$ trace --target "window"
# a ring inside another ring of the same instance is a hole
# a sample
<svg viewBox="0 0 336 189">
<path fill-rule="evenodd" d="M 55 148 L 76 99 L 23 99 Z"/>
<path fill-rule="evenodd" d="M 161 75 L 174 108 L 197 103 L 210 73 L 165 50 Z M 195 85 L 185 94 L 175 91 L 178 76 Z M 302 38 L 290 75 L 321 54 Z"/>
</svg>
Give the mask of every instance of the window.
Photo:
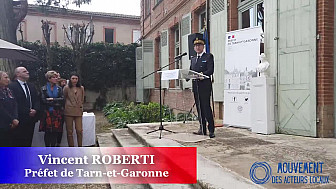
<svg viewBox="0 0 336 189">
<path fill-rule="evenodd" d="M 202 32 L 206 24 L 206 12 L 202 12 L 199 16 L 199 31 Z"/>
<path fill-rule="evenodd" d="M 104 28 L 104 41 L 107 43 L 114 43 L 115 39 L 114 38 L 114 29 L 110 28 Z"/>
<path fill-rule="evenodd" d="M 247 10 L 243 12 L 242 13 L 242 28 L 246 28 L 254 26 L 253 19 L 250 18 L 253 18 L 253 8 Z"/>
<path fill-rule="evenodd" d="M 139 40 L 141 36 L 141 34 L 140 30 L 133 30 L 132 37 L 132 41 L 133 43 L 137 43 L 138 42 L 139 44 Z"/>
<path fill-rule="evenodd" d="M 252 27 L 257 26 L 261 26 L 263 31 L 264 31 L 264 4 L 263 0 L 240 0 L 240 2 L 238 6 L 239 18 L 239 27 L 240 29 Z M 264 44 L 265 43 L 261 42 L 260 47 L 260 53 L 264 53 Z"/>
<path fill-rule="evenodd" d="M 150 14 L 151 10 L 150 4 L 150 0 L 144 0 L 144 7 L 145 7 L 144 11 L 145 9 L 144 13 L 145 15 L 144 16 L 145 18 Z"/>
<path fill-rule="evenodd" d="M 263 31 L 264 29 L 264 4 L 262 0 L 240 0 L 239 7 L 238 5 L 239 19 L 239 27 L 240 29 L 257 26 L 262 26 Z"/>
<path fill-rule="evenodd" d="M 262 26 L 263 32 L 264 30 L 264 3 L 260 3 L 258 4 L 257 5 L 257 26 Z"/>
</svg>

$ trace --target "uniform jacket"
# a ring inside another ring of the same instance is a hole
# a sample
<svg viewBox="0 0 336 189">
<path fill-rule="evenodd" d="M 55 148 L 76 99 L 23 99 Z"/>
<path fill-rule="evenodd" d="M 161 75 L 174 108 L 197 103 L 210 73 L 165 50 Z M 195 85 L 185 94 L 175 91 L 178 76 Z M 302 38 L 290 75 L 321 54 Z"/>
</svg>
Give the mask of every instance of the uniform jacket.
<svg viewBox="0 0 336 189">
<path fill-rule="evenodd" d="M 82 116 L 83 112 L 84 94 L 84 88 L 83 86 L 79 87 L 75 87 L 69 88 L 69 86 L 65 86 L 63 90 L 64 92 L 65 104 L 65 108 L 64 115 L 69 116 Z"/>
<path fill-rule="evenodd" d="M 20 122 L 29 120 L 32 118 L 29 116 L 30 110 L 30 106 L 26 98 L 26 97 L 25 93 L 17 79 L 9 84 L 9 88 L 13 91 L 14 99 L 15 97 L 18 107 L 18 117 Z M 30 92 L 32 107 L 32 109 L 36 110 L 38 112 L 40 109 L 40 99 L 39 99 L 37 91 L 34 85 L 30 83 L 27 82 Z M 36 113 L 34 120 L 37 121 L 38 119 L 37 115 Z"/>
<path fill-rule="evenodd" d="M 197 61 L 197 56 L 193 57 L 191 60 L 190 70 L 197 71 L 195 72 L 201 73 L 201 72 L 205 75 L 209 76 L 209 77 L 213 74 L 214 70 L 214 58 L 212 54 L 210 53 L 203 53 L 203 54 Z M 194 93 L 197 87 L 198 87 L 199 91 L 204 90 L 211 90 L 212 88 L 212 86 L 211 79 L 203 79 L 205 80 L 200 80 L 194 81 L 193 79 L 193 89 Z M 197 83 L 198 85 L 196 88 L 196 84 Z"/>
</svg>

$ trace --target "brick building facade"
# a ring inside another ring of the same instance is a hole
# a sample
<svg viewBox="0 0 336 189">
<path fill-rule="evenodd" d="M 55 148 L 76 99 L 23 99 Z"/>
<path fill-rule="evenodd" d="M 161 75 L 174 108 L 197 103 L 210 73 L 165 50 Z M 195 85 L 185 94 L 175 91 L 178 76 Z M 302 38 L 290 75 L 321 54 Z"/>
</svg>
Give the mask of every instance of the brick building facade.
<svg viewBox="0 0 336 189">
<path fill-rule="evenodd" d="M 187 0 L 167 0 L 156 3 L 158 1 L 141 1 L 141 15 L 146 15 L 141 17 L 141 28 L 144 39 L 152 39 L 154 42 L 154 70 L 158 69 L 160 64 L 160 52 L 159 52 L 161 41 L 160 35 L 162 30 L 168 30 L 168 36 L 169 52 L 168 63 L 174 61 L 174 57 L 184 52 L 180 50 L 176 51 L 175 47 L 181 40 L 176 41 L 176 35 L 180 36 L 181 26 L 180 26 L 183 16 L 190 14 L 191 16 L 191 33 L 199 32 L 201 26 L 200 15 L 205 13 L 205 0 L 199 0 L 195 1 Z M 175 81 L 169 81 L 169 89 L 166 88 L 162 90 L 162 98 L 164 104 L 179 111 L 183 110 L 188 111 L 193 105 L 193 95 L 191 91 L 191 88 L 181 89 L 181 85 Z M 159 102 L 159 74 L 155 74 L 155 88 L 151 89 L 149 99 L 150 101 Z M 146 12 L 145 3 L 151 7 L 150 12 Z M 173 69 L 177 68 L 173 63 L 168 69 Z"/>
<path fill-rule="evenodd" d="M 183 40 L 185 19 L 189 15 L 191 19 L 190 24 L 190 33 L 199 32 L 202 26 L 200 20 L 204 18 L 204 13 L 208 7 L 210 43 L 211 51 L 215 57 L 214 92 L 216 119 L 221 119 L 223 114 L 223 91 L 221 87 L 223 84 L 222 75 L 224 75 L 224 51 L 225 41 L 224 37 L 226 32 L 253 26 L 262 25 L 265 36 L 262 47 L 270 63 L 270 76 L 276 79 L 275 109 L 276 131 L 280 133 L 318 137 L 335 137 L 335 84 L 334 79 L 336 74 L 334 65 L 336 61 L 334 54 L 336 44 L 334 39 L 336 35 L 335 26 L 335 2 L 328 0 L 307 0 L 303 1 L 295 0 L 286 1 L 274 0 L 229 0 L 225 1 L 213 0 L 141 0 L 141 31 L 144 40 L 153 40 L 153 51 L 155 70 L 162 64 L 164 48 L 162 44 L 162 31 L 168 31 L 169 62 L 173 61 L 176 55 L 184 52 L 185 46 Z M 178 84 L 174 81 L 170 81 L 170 85 L 163 90 L 163 103 L 173 108 L 189 110 L 193 103 L 192 93 L 185 83 Z M 158 101 L 159 76 L 155 75 L 155 86 L 151 88 L 149 97 L 150 101 Z M 181 66 L 171 65 L 169 69 L 185 68 L 188 60 L 184 59 Z M 177 42 L 175 37 L 177 29 L 181 31 Z M 176 52 L 176 45 L 179 45 L 179 53 Z"/>
</svg>

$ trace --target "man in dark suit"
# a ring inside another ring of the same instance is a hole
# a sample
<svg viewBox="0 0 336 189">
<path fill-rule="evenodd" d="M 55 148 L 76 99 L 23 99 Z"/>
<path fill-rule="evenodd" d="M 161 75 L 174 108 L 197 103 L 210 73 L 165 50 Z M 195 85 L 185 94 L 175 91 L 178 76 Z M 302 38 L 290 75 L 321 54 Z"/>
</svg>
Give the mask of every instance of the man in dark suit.
<svg viewBox="0 0 336 189">
<path fill-rule="evenodd" d="M 17 102 L 18 108 L 18 117 L 20 122 L 18 127 L 12 131 L 13 142 L 15 147 L 31 147 L 33 135 L 35 124 L 38 119 L 37 114 L 40 105 L 37 91 L 33 84 L 27 83 L 29 77 L 29 73 L 25 67 L 17 67 L 14 72 L 15 76 L 15 80 L 10 83 L 9 87 L 13 92 L 13 94 Z"/>
<path fill-rule="evenodd" d="M 214 58 L 212 54 L 204 52 L 204 47 L 205 41 L 200 37 L 196 37 L 193 42 L 194 46 L 194 50 L 197 52 L 196 56 L 191 58 L 191 62 L 190 69 L 199 73 L 209 76 L 209 78 L 202 78 L 193 80 L 192 85 L 195 100 L 197 108 L 200 125 L 200 128 L 198 132 L 194 132 L 194 134 L 202 135 L 206 135 L 207 131 L 206 127 L 206 123 L 208 123 L 209 135 L 210 139 L 215 137 L 214 130 L 215 132 L 214 121 L 212 111 L 210 104 L 210 99 L 212 88 L 212 83 L 210 77 L 214 71 Z"/>
</svg>

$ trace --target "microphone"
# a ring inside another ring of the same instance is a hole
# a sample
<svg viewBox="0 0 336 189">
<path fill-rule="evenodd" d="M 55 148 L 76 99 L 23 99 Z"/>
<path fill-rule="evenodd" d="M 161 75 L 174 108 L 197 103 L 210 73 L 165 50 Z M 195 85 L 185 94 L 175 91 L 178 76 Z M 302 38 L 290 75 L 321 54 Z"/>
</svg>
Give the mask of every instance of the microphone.
<svg viewBox="0 0 336 189">
<path fill-rule="evenodd" d="M 182 57 L 187 55 L 187 53 L 185 52 L 175 57 L 174 59 L 181 59 Z"/>
</svg>

